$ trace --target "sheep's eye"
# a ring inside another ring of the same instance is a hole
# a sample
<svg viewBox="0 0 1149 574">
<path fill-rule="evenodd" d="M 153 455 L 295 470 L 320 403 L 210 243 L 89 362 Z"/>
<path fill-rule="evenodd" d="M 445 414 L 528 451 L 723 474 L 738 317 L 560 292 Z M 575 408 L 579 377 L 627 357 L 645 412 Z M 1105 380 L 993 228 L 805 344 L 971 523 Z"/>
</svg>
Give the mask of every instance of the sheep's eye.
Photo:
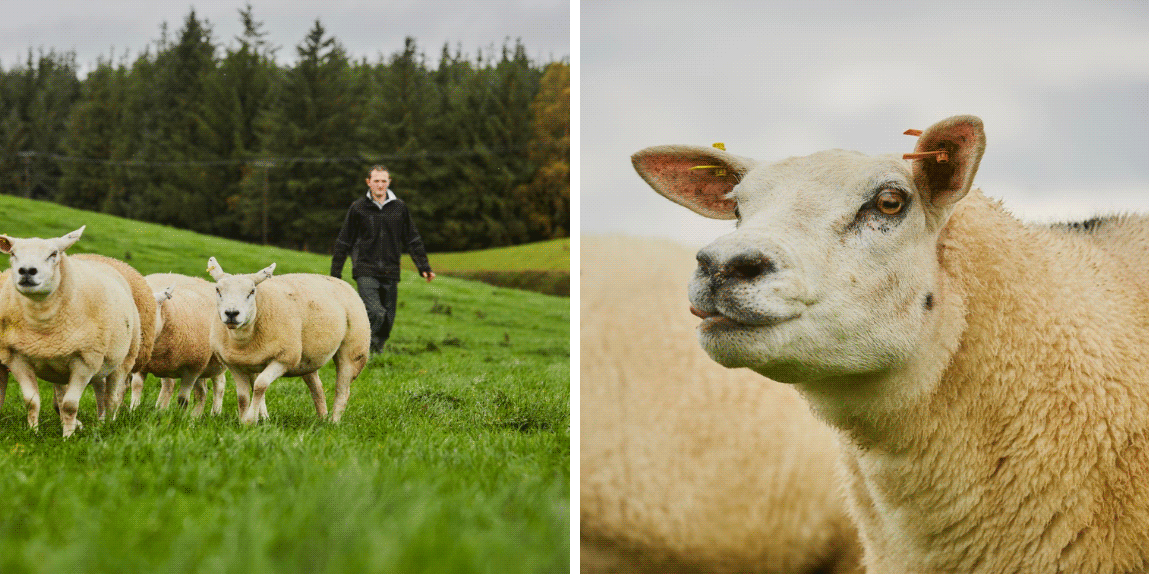
<svg viewBox="0 0 1149 574">
<path fill-rule="evenodd" d="M 255 292 L 255 291 L 254 287 L 250 292 L 248 297 L 250 297 L 254 296 Z"/>
<path fill-rule="evenodd" d="M 50 253 L 49 258 L 54 258 L 58 256 L 58 250 L 51 252 L 51 255 Z"/>
<path fill-rule="evenodd" d="M 741 222 L 742 218 L 742 216 L 740 212 L 739 207 L 736 205 L 734 208 L 734 214 L 738 222 Z"/>
<path fill-rule="evenodd" d="M 906 199 L 902 193 L 891 189 L 881 191 L 876 199 L 876 203 L 878 210 L 887 215 L 895 215 L 901 212 L 904 208 L 906 204 Z"/>
</svg>

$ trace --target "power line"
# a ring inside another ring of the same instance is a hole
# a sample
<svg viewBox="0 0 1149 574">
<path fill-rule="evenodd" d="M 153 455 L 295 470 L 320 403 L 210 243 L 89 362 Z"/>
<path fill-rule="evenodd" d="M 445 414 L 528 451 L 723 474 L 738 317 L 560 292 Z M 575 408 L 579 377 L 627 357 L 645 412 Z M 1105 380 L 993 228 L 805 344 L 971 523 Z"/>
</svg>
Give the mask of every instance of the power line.
<svg viewBox="0 0 1149 574">
<path fill-rule="evenodd" d="M 119 160 L 73 156 L 37 151 L 21 151 L 15 154 L 26 161 L 32 158 L 48 159 L 62 162 L 95 164 L 128 167 L 170 167 L 193 166 L 251 165 L 264 168 L 281 166 L 296 163 L 366 163 L 388 161 L 491 155 L 510 155 L 529 150 L 533 145 L 430 152 L 424 151 L 412 154 L 386 154 L 365 156 L 325 157 L 271 157 L 238 159 L 159 161 L 131 160 Z"/>
</svg>

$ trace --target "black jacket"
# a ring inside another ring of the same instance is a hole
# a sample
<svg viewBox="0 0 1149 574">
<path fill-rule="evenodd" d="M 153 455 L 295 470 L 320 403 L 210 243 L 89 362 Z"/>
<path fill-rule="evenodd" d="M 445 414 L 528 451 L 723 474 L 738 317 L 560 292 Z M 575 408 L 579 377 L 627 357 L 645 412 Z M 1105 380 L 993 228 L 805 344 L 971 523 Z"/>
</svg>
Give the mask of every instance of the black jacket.
<svg viewBox="0 0 1149 574">
<path fill-rule="evenodd" d="M 400 278 L 400 256 L 403 251 L 408 251 L 420 274 L 431 270 L 423 242 L 405 204 L 397 199 L 390 200 L 380 208 L 364 194 L 351 204 L 334 246 L 331 270 L 331 276 L 341 277 L 344 263 L 350 252 L 352 259 L 352 277 L 369 276 L 397 282 Z"/>
</svg>

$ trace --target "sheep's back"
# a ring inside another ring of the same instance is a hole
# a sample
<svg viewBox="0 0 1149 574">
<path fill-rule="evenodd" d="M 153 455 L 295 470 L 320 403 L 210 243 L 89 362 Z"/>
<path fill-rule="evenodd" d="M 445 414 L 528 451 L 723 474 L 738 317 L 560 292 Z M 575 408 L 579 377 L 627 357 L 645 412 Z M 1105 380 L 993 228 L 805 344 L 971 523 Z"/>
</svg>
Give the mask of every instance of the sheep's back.
<svg viewBox="0 0 1149 574">
<path fill-rule="evenodd" d="M 134 371 L 138 371 L 149 363 L 155 338 L 155 325 L 152 319 L 156 312 L 156 302 L 151 288 L 141 274 L 132 266 L 118 259 L 94 253 L 83 253 L 70 256 L 75 260 L 100 262 L 113 268 L 127 281 L 140 319 L 140 338 Z"/>
<path fill-rule="evenodd" d="M 297 273 L 274 276 L 260 284 L 259 291 L 266 297 L 257 301 L 260 330 L 264 329 L 265 322 L 273 315 L 282 319 L 285 313 L 291 313 L 298 317 L 298 336 L 302 344 L 301 363 L 312 364 L 323 364 L 344 345 L 364 346 L 364 352 L 369 342 L 369 329 L 365 310 L 357 292 L 346 282 L 330 276 L 318 274 Z M 275 311 L 265 314 L 265 305 L 277 307 Z M 301 370 L 311 368 L 305 365 Z"/>
<path fill-rule="evenodd" d="M 203 370 L 212 357 L 210 337 L 212 321 L 217 319 L 213 284 L 203 279 L 172 273 L 149 274 L 145 279 L 154 293 L 174 285 L 170 300 L 160 306 L 164 316 L 164 325 L 156 336 L 151 359 L 146 368 L 146 372 L 163 377 L 178 377 L 183 369 Z"/>
</svg>

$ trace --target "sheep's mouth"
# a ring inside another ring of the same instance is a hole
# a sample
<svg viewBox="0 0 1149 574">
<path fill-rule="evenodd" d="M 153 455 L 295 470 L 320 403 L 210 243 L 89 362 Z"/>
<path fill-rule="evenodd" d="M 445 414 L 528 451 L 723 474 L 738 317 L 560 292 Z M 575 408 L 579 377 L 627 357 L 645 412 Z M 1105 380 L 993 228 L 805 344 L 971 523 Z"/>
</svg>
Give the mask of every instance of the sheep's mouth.
<svg viewBox="0 0 1149 574">
<path fill-rule="evenodd" d="M 27 277 L 22 277 L 16 282 L 17 290 L 23 293 L 36 293 L 43 287 L 42 283 Z"/>
<path fill-rule="evenodd" d="M 704 329 L 721 328 L 743 328 L 766 327 L 777 325 L 795 319 L 800 316 L 800 312 L 780 316 L 766 315 L 757 315 L 751 320 L 735 318 L 716 311 L 709 311 L 701 310 L 692 305 L 689 312 L 703 320 L 700 328 Z"/>
</svg>

